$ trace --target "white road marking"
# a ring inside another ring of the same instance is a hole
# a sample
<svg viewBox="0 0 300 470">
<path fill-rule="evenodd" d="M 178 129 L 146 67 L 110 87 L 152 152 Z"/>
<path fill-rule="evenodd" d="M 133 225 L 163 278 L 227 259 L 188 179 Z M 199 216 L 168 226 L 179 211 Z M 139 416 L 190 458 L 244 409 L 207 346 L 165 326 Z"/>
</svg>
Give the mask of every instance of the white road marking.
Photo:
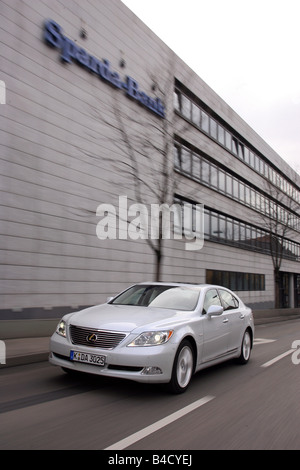
<svg viewBox="0 0 300 470">
<path fill-rule="evenodd" d="M 128 447 L 138 441 L 157 431 L 171 423 L 177 420 L 214 399 L 216 397 L 210 396 L 206 396 L 168 416 L 147 427 L 108 447 L 103 450 L 122 450 Z"/>
<path fill-rule="evenodd" d="M 264 365 L 260 366 L 265 368 L 270 366 L 279 361 L 283 358 L 289 355 L 294 352 L 295 352 L 295 349 L 290 349 L 292 350 L 287 351 L 284 353 L 263 364 Z"/>
<path fill-rule="evenodd" d="M 254 341 L 254 345 L 265 344 L 274 342 L 277 340 L 269 339 L 259 338 L 255 338 Z"/>
</svg>

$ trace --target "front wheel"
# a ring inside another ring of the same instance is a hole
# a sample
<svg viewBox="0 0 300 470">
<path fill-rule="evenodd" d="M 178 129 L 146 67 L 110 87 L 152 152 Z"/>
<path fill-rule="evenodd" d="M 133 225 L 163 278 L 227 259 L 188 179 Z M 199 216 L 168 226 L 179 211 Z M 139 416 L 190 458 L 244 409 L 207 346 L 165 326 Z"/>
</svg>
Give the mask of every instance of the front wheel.
<svg viewBox="0 0 300 470">
<path fill-rule="evenodd" d="M 190 342 L 185 339 L 180 345 L 177 351 L 174 362 L 172 373 L 172 377 L 170 382 L 169 387 L 172 392 L 177 394 L 182 393 L 186 390 L 190 382 L 194 369 L 194 356 L 192 348 Z"/>
<path fill-rule="evenodd" d="M 252 346 L 251 336 L 249 330 L 246 330 L 246 331 L 243 337 L 241 348 L 241 353 L 238 359 L 238 363 L 243 364 L 247 364 L 250 358 Z"/>
</svg>

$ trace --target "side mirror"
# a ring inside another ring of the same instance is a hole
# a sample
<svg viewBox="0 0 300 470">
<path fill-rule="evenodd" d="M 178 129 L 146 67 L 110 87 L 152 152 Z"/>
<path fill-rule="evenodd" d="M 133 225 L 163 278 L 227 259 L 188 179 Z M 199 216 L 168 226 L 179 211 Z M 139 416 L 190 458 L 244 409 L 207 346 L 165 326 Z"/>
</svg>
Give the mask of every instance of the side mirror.
<svg viewBox="0 0 300 470">
<path fill-rule="evenodd" d="M 207 315 L 211 317 L 214 316 L 219 316 L 223 314 L 224 310 L 222 306 L 214 305 L 212 305 L 208 308 Z"/>
</svg>

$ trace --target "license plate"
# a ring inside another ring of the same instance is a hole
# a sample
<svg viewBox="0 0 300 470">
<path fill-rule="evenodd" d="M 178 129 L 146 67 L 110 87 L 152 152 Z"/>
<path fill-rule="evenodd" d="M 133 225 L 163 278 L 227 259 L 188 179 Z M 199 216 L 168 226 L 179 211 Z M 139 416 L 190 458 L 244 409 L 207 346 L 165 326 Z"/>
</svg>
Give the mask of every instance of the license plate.
<svg viewBox="0 0 300 470">
<path fill-rule="evenodd" d="M 97 355 L 89 353 L 79 352 L 75 351 L 71 351 L 70 354 L 70 360 L 72 361 L 91 364 L 92 365 L 97 365 L 102 367 L 106 364 L 105 363 L 106 356 L 101 355 Z"/>
</svg>

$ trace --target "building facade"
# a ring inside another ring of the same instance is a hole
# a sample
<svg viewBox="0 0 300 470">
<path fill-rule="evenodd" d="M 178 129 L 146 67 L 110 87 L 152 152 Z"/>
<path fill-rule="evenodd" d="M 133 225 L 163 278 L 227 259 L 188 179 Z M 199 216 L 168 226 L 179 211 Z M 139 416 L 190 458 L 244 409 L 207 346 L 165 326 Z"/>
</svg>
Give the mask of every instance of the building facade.
<svg viewBox="0 0 300 470">
<path fill-rule="evenodd" d="M 99 303 L 135 282 L 153 280 L 159 275 L 161 280 L 221 284 L 234 289 L 253 308 L 274 308 L 276 295 L 276 276 L 281 307 L 300 307 L 300 178 L 234 111 L 119 0 L 63 1 L 1 0 L 1 79 L 5 84 L 6 103 L 1 105 L 1 296 L 0 319 L 54 316 L 82 307 Z M 181 236 L 160 237 L 148 228 L 147 234 L 141 227 L 141 209 L 163 204 L 192 209 L 183 224 Z M 186 249 L 188 233 L 196 239 L 195 216 L 198 205 L 204 206 L 203 245 L 198 249 Z"/>
</svg>

